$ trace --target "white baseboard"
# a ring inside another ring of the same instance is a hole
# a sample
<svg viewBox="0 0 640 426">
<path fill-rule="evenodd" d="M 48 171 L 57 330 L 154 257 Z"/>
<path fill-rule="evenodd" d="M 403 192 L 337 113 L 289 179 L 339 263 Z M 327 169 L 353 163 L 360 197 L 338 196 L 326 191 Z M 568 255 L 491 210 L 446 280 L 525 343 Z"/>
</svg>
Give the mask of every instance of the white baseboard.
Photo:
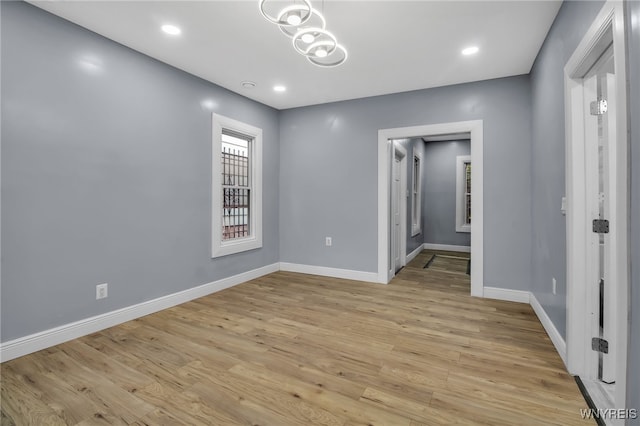
<svg viewBox="0 0 640 426">
<path fill-rule="evenodd" d="M 558 331 L 542 306 L 533 293 L 530 293 L 530 304 L 539 319 L 565 365 L 565 368 L 567 365 L 567 355 L 566 342 Z"/>
<path fill-rule="evenodd" d="M 420 245 L 413 251 L 409 254 L 407 255 L 406 259 L 406 263 L 408 263 L 412 261 L 423 249 L 423 245 Z"/>
<path fill-rule="evenodd" d="M 0 345 L 0 363 L 56 345 L 153 313 L 205 296 L 262 276 L 279 271 L 279 263 L 269 265 L 209 283 L 124 308 L 85 319 L 6 342 Z"/>
<path fill-rule="evenodd" d="M 469 246 L 445 245 L 443 244 L 438 244 L 424 243 L 423 245 L 423 249 L 450 251 L 470 253 L 472 248 Z"/>
<path fill-rule="evenodd" d="M 230 277 L 124 308 L 9 341 L 0 345 L 0 363 L 53 346 L 150 314 L 196 299 L 280 270 L 286 271 L 378 283 L 377 273 L 281 262 L 269 265 Z M 483 297 L 530 304 L 538 317 L 566 366 L 566 343 L 534 295 L 531 292 L 491 287 L 484 287 Z M 420 251 L 420 247 L 408 256 L 414 258 Z"/>
<path fill-rule="evenodd" d="M 483 297 L 493 299 L 516 302 L 525 303 L 530 304 L 530 292 L 526 291 L 507 289 L 491 287 L 484 287 L 483 293 Z"/>
<path fill-rule="evenodd" d="M 280 262 L 280 270 L 285 271 L 316 275 L 352 280 L 363 281 L 367 282 L 378 283 L 378 274 L 373 272 L 367 272 L 334 268 L 299 264 Z"/>
</svg>

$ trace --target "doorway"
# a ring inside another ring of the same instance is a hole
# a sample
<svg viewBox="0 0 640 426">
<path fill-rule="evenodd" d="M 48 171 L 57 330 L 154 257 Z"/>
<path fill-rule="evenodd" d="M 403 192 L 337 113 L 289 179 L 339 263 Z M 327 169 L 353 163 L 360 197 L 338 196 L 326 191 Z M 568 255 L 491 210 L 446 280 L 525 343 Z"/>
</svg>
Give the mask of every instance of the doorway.
<svg viewBox="0 0 640 426">
<path fill-rule="evenodd" d="M 407 139 L 450 134 L 469 133 L 471 142 L 471 160 L 473 164 L 471 171 L 473 183 L 471 195 L 471 206 L 474 216 L 471 225 L 471 295 L 482 297 L 484 292 L 483 285 L 483 167 L 483 124 L 481 120 L 438 124 L 379 130 L 378 135 L 378 282 L 387 284 L 395 274 L 395 264 L 393 260 L 393 234 L 391 230 L 393 221 L 392 210 L 392 159 L 395 159 L 394 139 Z"/>
<path fill-rule="evenodd" d="M 615 272 L 612 267 L 615 262 L 613 248 L 617 235 L 609 232 L 610 224 L 609 218 L 615 215 L 616 202 L 611 192 L 616 190 L 611 187 L 612 180 L 611 171 L 616 165 L 609 162 L 616 139 L 615 73 L 613 49 L 611 45 L 584 77 L 583 86 L 584 90 L 585 144 L 586 155 L 585 160 L 587 194 L 593 233 L 589 234 L 587 252 L 591 259 L 589 275 L 596 278 L 597 286 L 592 286 L 591 300 L 590 304 L 598 309 L 591 309 L 593 343 L 601 347 L 596 351 L 597 359 L 597 368 L 596 379 L 610 385 L 615 383 L 615 363 L 616 341 L 615 306 L 616 297 Z"/>
<path fill-rule="evenodd" d="M 565 67 L 565 102 L 567 122 L 566 157 L 567 233 L 567 367 L 570 373 L 579 376 L 599 409 L 625 408 L 626 382 L 628 273 L 628 183 L 629 172 L 627 160 L 628 141 L 626 107 L 625 52 L 622 4 L 607 2 Z"/>
</svg>

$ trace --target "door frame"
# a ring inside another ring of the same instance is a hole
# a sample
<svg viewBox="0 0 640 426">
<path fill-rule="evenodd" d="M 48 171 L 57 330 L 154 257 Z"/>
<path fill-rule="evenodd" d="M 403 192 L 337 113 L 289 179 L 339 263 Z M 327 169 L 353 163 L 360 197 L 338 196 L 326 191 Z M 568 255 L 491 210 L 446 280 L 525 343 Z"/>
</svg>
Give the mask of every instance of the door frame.
<svg viewBox="0 0 640 426">
<path fill-rule="evenodd" d="M 616 251 L 616 264 L 611 265 L 611 269 L 619 272 L 615 280 L 617 297 L 616 306 L 616 328 L 617 338 L 615 408 L 624 408 L 626 401 L 626 379 L 627 363 L 629 279 L 628 249 L 629 191 L 627 180 L 629 169 L 627 155 L 629 143 L 627 116 L 627 105 L 626 60 L 623 3 L 609 0 L 605 4 L 564 68 L 565 96 L 565 118 L 566 126 L 565 141 L 567 221 L 566 231 L 567 285 L 566 307 L 567 311 L 566 337 L 567 351 L 567 369 L 572 374 L 594 379 L 596 375 L 596 370 L 591 352 L 591 310 L 595 307 L 587 305 L 592 299 L 586 290 L 586 284 L 594 279 L 584 266 L 589 264 L 588 235 L 590 222 L 588 193 L 594 190 L 586 181 L 586 152 L 584 146 L 584 116 L 583 77 L 609 45 L 613 42 L 616 86 L 615 98 L 617 143 L 610 145 L 610 155 L 614 156 L 617 167 L 613 168 L 611 177 L 616 180 L 615 205 L 615 217 L 611 217 L 611 233 L 616 233 L 617 243 L 612 249 Z"/>
<path fill-rule="evenodd" d="M 407 150 L 402 147 L 398 141 L 393 141 L 392 145 L 393 153 L 391 157 L 394 162 L 396 158 L 400 158 L 399 172 L 400 174 L 400 222 L 400 266 L 403 267 L 406 265 L 407 226 Z M 392 249 L 391 253 L 395 254 L 394 243 L 395 237 L 393 234 L 391 244 Z M 395 258 L 392 266 L 395 276 Z M 392 201 L 391 205 L 393 208 L 393 190 L 391 190 Z"/>
<path fill-rule="evenodd" d="M 484 297 L 483 272 L 483 120 L 478 120 L 385 129 L 378 130 L 378 283 L 387 284 L 393 276 L 389 271 L 393 269 L 389 263 L 390 243 L 389 238 L 391 222 L 390 217 L 390 163 L 393 154 L 390 140 L 457 133 L 470 133 L 472 170 L 472 202 L 473 220 L 471 226 L 471 296 Z"/>
</svg>

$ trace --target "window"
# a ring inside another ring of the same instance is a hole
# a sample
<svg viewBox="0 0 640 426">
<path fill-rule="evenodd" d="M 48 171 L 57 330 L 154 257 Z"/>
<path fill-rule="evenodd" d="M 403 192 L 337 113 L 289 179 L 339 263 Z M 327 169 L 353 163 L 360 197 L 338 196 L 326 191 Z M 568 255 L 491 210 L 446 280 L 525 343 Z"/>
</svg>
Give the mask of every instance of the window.
<svg viewBox="0 0 640 426">
<path fill-rule="evenodd" d="M 421 210 L 421 188 L 422 184 L 421 161 L 421 157 L 419 153 L 414 150 L 413 163 L 413 171 L 412 192 L 411 196 L 412 202 L 412 216 L 411 235 L 415 236 L 421 233 L 421 219 L 422 215 Z"/>
<path fill-rule="evenodd" d="M 249 148 L 250 140 L 228 134 L 223 129 L 221 156 L 223 201 L 222 216 L 222 240 L 227 241 L 246 237 L 250 235 L 249 216 L 251 188 L 249 177 Z"/>
<path fill-rule="evenodd" d="M 258 128 L 213 113 L 212 168 L 212 257 L 217 257 L 262 247 L 262 187 L 261 183 L 262 143 L 262 130 Z"/>
<path fill-rule="evenodd" d="M 456 172 L 456 232 L 471 232 L 471 156 L 457 156 L 456 159 L 457 163 Z"/>
</svg>

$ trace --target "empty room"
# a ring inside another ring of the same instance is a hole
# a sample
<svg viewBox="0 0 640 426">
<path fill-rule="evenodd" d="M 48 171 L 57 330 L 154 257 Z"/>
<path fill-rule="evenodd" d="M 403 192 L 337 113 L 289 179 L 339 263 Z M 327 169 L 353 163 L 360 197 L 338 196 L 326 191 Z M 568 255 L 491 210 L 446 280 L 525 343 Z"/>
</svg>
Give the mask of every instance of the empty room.
<svg viewBox="0 0 640 426">
<path fill-rule="evenodd" d="M 0 421 L 2 426 L 39 425 L 537 425 L 640 425 L 640 149 L 640 0 L 590 0 L 454 1 L 342 0 L 70 1 L 0 1 Z"/>
</svg>

